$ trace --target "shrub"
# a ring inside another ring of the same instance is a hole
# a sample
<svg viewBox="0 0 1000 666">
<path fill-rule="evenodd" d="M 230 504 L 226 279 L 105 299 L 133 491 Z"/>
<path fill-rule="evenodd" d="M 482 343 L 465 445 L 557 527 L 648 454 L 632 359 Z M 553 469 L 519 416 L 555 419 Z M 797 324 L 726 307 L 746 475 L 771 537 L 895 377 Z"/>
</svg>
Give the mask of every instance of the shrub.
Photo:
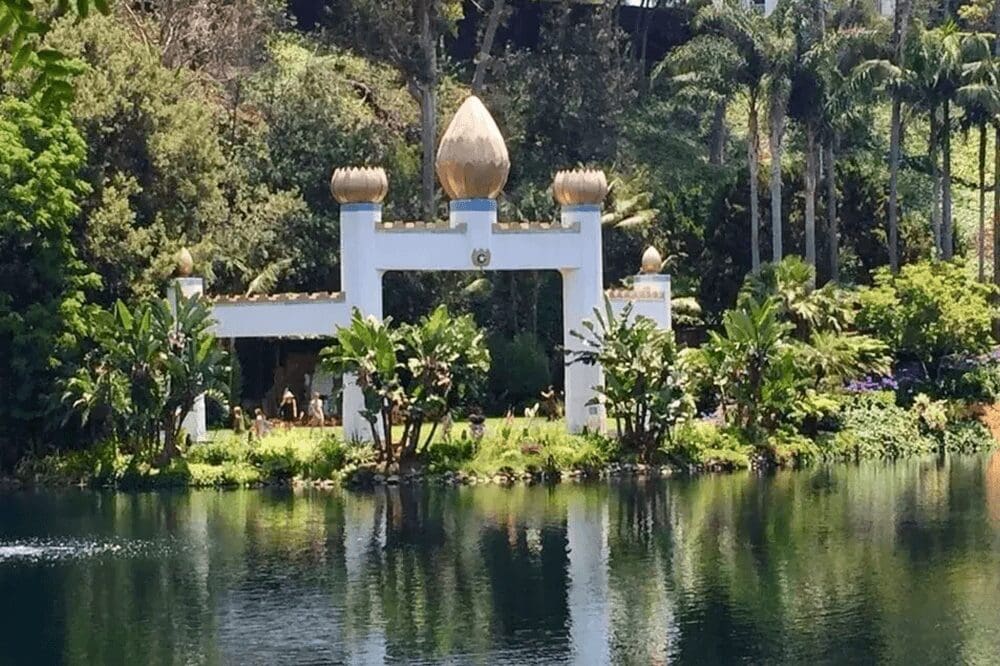
<svg viewBox="0 0 1000 666">
<path fill-rule="evenodd" d="M 314 479 L 331 479 L 335 473 L 343 468 L 347 461 L 347 451 L 343 443 L 333 435 L 327 435 L 320 440 L 306 460 L 302 469 L 304 476 Z"/>
<path fill-rule="evenodd" d="M 295 449 L 290 443 L 283 441 L 269 441 L 265 439 L 252 452 L 250 456 L 250 462 L 259 469 L 263 479 L 269 481 L 280 481 L 290 479 L 301 472 L 302 466 Z"/>
<path fill-rule="evenodd" d="M 678 359 L 672 331 L 661 329 L 653 320 L 640 316 L 632 316 L 632 304 L 626 305 L 620 314 L 615 312 L 609 300 L 605 299 L 604 313 L 595 308 L 593 321 L 583 321 L 584 331 L 571 331 L 572 335 L 580 340 L 583 348 L 569 353 L 570 363 L 600 364 L 604 372 L 604 384 L 596 388 L 624 446 L 647 461 L 665 440 L 671 440 L 675 427 L 693 414 L 694 402 L 684 389 L 686 379 Z"/>
<path fill-rule="evenodd" d="M 853 396 L 845 402 L 841 412 L 841 430 L 830 439 L 824 454 L 835 458 L 856 460 L 861 459 L 894 458 L 931 452 L 937 447 L 935 439 L 924 434 L 919 414 L 915 411 L 904 409 L 895 404 L 895 396 L 890 392 L 870 392 Z"/>
<path fill-rule="evenodd" d="M 949 423 L 942 433 L 942 444 L 945 450 L 955 453 L 972 453 L 989 450 L 996 446 L 996 441 L 988 429 L 978 421 L 966 419 Z"/>
<path fill-rule="evenodd" d="M 927 261 L 904 266 L 896 276 L 884 267 L 875 274 L 873 287 L 863 290 L 860 295 L 860 309 L 856 321 L 859 328 L 883 340 L 899 359 L 916 359 L 926 363 L 936 363 L 945 356 L 982 354 L 991 346 L 991 310 L 988 300 L 993 288 L 975 281 L 959 263 Z"/>
<path fill-rule="evenodd" d="M 808 374 L 797 353 L 797 344 L 790 339 L 792 324 L 780 320 L 777 301 L 769 299 L 759 303 L 746 297 L 739 307 L 724 314 L 722 332 L 711 331 L 709 340 L 701 351 L 721 396 L 727 421 L 739 430 L 750 442 L 762 443 L 766 436 L 787 422 L 809 388 Z"/>
<path fill-rule="evenodd" d="M 677 463 L 702 467 L 730 469 L 741 469 L 749 467 L 753 447 L 745 444 L 733 430 L 721 427 L 709 422 L 701 421 L 687 422 L 679 428 L 673 445 L 665 449 L 665 453 Z"/>
<path fill-rule="evenodd" d="M 111 440 L 100 441 L 85 449 L 50 454 L 41 458 L 24 458 L 19 462 L 16 473 L 19 479 L 30 482 L 65 484 L 83 484 L 93 486 L 102 486 L 113 485 L 127 465 L 130 458 L 119 454 L 117 443 Z"/>
<path fill-rule="evenodd" d="M 251 449 L 246 436 L 234 436 L 220 438 L 207 442 L 192 445 L 185 455 L 186 459 L 192 463 L 202 463 L 212 465 L 221 465 L 227 462 L 246 462 L 249 458 Z"/>
<path fill-rule="evenodd" d="M 260 471 L 248 463 L 244 462 L 232 462 L 228 461 L 220 465 L 212 465 L 200 463 L 189 463 L 188 468 L 190 475 L 190 485 L 194 487 L 215 487 L 238 486 L 246 487 L 258 485 L 262 481 Z"/>
<path fill-rule="evenodd" d="M 969 402 L 985 402 L 992 403 L 1000 399 L 1000 357 L 994 352 L 987 355 L 952 360 L 942 365 L 937 382 L 927 388 L 939 397 L 959 399 Z"/>
</svg>

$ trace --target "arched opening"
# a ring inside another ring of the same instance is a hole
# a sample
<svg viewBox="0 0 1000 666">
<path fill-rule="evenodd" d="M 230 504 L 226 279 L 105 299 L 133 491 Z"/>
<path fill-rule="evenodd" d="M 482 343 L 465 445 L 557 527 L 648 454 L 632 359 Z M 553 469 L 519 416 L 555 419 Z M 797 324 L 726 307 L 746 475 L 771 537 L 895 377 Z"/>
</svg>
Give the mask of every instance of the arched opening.
<svg viewBox="0 0 1000 666">
<path fill-rule="evenodd" d="M 491 369 L 477 403 L 490 416 L 501 416 L 510 410 L 519 415 L 542 400 L 542 393 L 551 387 L 561 396 L 564 388 L 562 277 L 556 270 L 503 270 L 476 272 L 443 271 L 439 272 L 389 271 L 383 276 L 383 314 L 398 323 L 414 323 L 442 303 L 454 313 L 469 313 L 488 334 L 487 342 L 491 353 Z"/>
</svg>

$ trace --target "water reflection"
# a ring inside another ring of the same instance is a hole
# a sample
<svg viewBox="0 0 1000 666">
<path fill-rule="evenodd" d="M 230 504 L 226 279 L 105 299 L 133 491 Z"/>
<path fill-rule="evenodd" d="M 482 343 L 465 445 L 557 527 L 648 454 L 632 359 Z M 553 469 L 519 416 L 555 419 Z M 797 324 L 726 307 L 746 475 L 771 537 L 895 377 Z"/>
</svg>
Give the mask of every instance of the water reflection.
<svg viewBox="0 0 1000 666">
<path fill-rule="evenodd" d="M 854 467 L 831 467 L 761 478 L 748 475 L 642 484 L 456 489 L 393 488 L 371 494 L 300 492 L 199 492 L 171 494 L 24 493 L 0 496 L 0 549 L 65 544 L 155 544 L 91 557 L 0 557 L 0 663 L 249 663 L 304 662 L 603 663 L 822 662 L 981 663 L 1000 655 L 1000 575 L 1000 453 L 989 457 Z"/>
</svg>

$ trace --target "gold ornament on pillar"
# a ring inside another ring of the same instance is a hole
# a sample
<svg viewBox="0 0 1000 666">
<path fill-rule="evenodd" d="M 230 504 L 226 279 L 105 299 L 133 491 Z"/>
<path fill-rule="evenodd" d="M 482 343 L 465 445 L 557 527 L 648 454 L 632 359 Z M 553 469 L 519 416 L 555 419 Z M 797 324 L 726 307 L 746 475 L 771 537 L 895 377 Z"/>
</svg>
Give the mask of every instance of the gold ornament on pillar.
<svg viewBox="0 0 1000 666">
<path fill-rule="evenodd" d="M 175 276 L 183 278 L 192 276 L 194 266 L 194 260 L 189 250 L 185 247 L 179 250 L 175 256 Z"/>
<path fill-rule="evenodd" d="M 382 203 L 388 191 L 388 179 L 384 170 L 379 167 L 348 167 L 335 169 L 331 178 L 331 191 L 335 199 L 341 204 L 364 203 Z"/>
<path fill-rule="evenodd" d="M 510 168 L 509 155 L 503 138 L 493 118 L 479 98 L 473 95 L 468 97 L 459 108 L 450 122 L 440 142 L 436 159 L 436 170 L 440 183 L 450 199 L 494 199 L 502 190 L 507 180 Z"/>
<path fill-rule="evenodd" d="M 606 177 L 603 170 L 579 169 L 558 171 L 555 175 L 552 188 L 554 197 L 561 206 L 578 205 L 599 205 L 603 203 L 609 189 Z"/>
<path fill-rule="evenodd" d="M 663 265 L 663 260 L 659 251 L 654 246 L 648 246 L 641 257 L 640 273 L 645 274 L 657 274 L 661 272 Z"/>
</svg>

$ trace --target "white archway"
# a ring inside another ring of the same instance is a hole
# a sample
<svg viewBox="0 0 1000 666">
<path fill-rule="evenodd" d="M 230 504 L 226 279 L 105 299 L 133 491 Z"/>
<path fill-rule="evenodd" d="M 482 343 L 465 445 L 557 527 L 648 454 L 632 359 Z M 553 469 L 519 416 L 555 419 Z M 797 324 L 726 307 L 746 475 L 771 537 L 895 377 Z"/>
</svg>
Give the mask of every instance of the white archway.
<svg viewBox="0 0 1000 666">
<path fill-rule="evenodd" d="M 608 190 L 602 171 L 558 172 L 553 189 L 561 208 L 559 223 L 502 223 L 498 220 L 496 199 L 509 171 L 506 149 L 496 124 L 476 97 L 470 97 L 461 107 L 443 137 L 438 157 L 438 174 L 451 199 L 447 223 L 383 222 L 381 202 L 389 185 L 382 169 L 337 169 L 331 185 L 340 207 L 342 292 L 245 297 L 217 297 L 212 300 L 218 338 L 311 336 L 334 337 L 337 327 L 347 325 L 354 307 L 366 315 L 383 317 L 382 276 L 388 271 L 557 270 L 563 278 L 563 342 L 570 351 L 579 344 L 570 334 L 604 302 L 600 205 Z M 659 273 L 659 254 L 652 250 L 632 288 L 606 292 L 617 308 L 633 301 L 636 312 L 670 328 L 670 277 Z M 601 367 L 573 364 L 565 369 L 566 424 L 570 432 L 604 429 L 603 406 L 589 404 L 601 379 Z M 363 404 L 361 390 L 345 377 L 343 408 L 345 437 L 370 440 L 369 424 L 359 415 Z M 200 279 L 187 277 L 179 287 L 187 294 L 200 290 Z M 204 432 L 203 409 L 200 427 L 192 425 L 197 437 Z"/>
</svg>

